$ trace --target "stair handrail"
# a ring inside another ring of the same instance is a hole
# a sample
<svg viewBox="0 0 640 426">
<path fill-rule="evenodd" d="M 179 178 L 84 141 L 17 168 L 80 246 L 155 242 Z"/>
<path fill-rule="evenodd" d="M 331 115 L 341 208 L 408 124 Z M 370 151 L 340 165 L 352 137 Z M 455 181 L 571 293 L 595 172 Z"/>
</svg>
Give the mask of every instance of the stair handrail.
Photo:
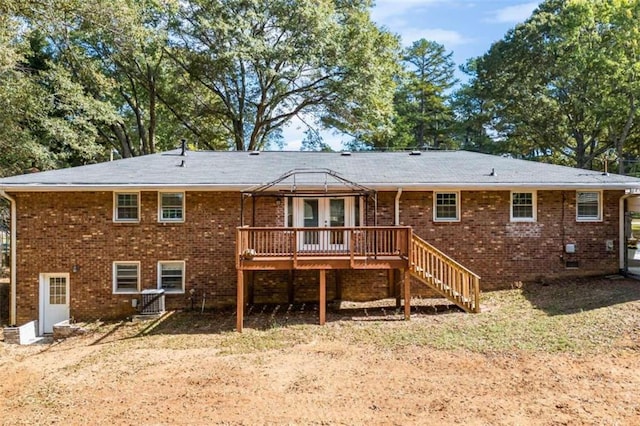
<svg viewBox="0 0 640 426">
<path fill-rule="evenodd" d="M 427 273 L 428 265 L 417 265 L 416 263 L 420 257 L 418 254 L 420 249 L 429 252 L 451 267 L 454 270 L 470 276 L 472 282 L 472 286 L 469 290 L 471 291 L 472 295 L 471 301 L 457 300 L 451 291 L 451 283 L 442 283 L 439 287 L 433 280 L 433 271 L 428 271 L 428 274 L 432 276 L 432 283 L 428 285 L 444 295 L 459 306 L 465 310 L 477 313 L 480 312 L 480 290 L 479 286 L 480 276 L 458 262 L 418 236 L 413 233 L 412 240 L 412 247 L 411 251 L 410 268 L 413 273 L 421 280 L 427 283 L 426 279 L 420 275 L 416 269 L 418 266 L 422 268 L 422 273 Z M 449 292 L 445 291 L 442 284 L 449 288 Z"/>
</svg>

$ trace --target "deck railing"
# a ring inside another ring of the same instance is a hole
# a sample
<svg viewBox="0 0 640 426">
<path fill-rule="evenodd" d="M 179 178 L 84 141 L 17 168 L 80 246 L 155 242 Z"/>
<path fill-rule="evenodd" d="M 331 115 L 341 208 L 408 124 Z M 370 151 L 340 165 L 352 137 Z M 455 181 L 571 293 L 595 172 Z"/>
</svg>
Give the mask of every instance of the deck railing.
<svg viewBox="0 0 640 426">
<path fill-rule="evenodd" d="M 312 256 L 352 257 L 365 256 L 369 257 L 386 256 L 394 256 L 408 258 L 411 238 L 411 227 L 305 227 L 301 228 L 283 227 L 242 227 L 237 229 L 237 260 L 270 257 L 285 257 Z"/>
<path fill-rule="evenodd" d="M 430 244 L 413 234 L 411 253 L 411 273 L 446 297 L 453 301 L 468 312 L 480 312 L 480 297 L 479 276 L 455 261 Z"/>
</svg>

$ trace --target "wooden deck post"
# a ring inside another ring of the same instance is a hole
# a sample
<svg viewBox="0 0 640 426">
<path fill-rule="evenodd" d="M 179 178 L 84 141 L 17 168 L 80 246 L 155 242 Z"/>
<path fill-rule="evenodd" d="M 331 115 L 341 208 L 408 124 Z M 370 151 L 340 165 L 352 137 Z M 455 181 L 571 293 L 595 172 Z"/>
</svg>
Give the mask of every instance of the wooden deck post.
<svg viewBox="0 0 640 426">
<path fill-rule="evenodd" d="M 326 319 L 326 270 L 322 269 L 319 272 L 319 293 L 320 291 L 319 300 L 319 324 L 324 326 Z"/>
<path fill-rule="evenodd" d="M 409 268 L 404 270 L 404 312 L 405 320 L 409 320 L 410 318 L 411 306 L 410 302 L 411 298 L 410 289 L 411 281 L 410 279 L 411 277 Z"/>
<path fill-rule="evenodd" d="M 244 272 L 242 269 L 238 269 L 237 272 L 237 331 L 242 333 L 243 329 L 244 302 Z"/>
<path fill-rule="evenodd" d="M 395 279 L 395 269 L 394 271 L 394 294 L 396 301 L 396 309 L 398 309 L 402 306 L 401 299 L 401 284 L 399 280 L 400 279 Z M 399 272 L 400 276 L 404 278 L 401 274 L 401 269 Z"/>
</svg>

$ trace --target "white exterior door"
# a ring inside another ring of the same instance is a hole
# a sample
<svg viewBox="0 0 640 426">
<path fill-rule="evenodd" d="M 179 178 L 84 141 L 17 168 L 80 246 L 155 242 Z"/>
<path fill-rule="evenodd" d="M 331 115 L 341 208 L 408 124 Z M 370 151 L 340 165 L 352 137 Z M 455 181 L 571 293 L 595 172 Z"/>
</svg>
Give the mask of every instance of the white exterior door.
<svg viewBox="0 0 640 426">
<path fill-rule="evenodd" d="M 295 221 L 297 227 L 317 228 L 330 227 L 344 227 L 353 226 L 353 200 L 348 198 L 301 198 L 296 200 Z M 314 230 L 301 233 L 298 243 L 300 249 L 306 251 L 342 251 L 348 249 L 348 233 L 344 231 L 330 231 Z"/>
<path fill-rule="evenodd" d="M 69 273 L 44 273 L 40 275 L 40 318 L 39 323 L 40 333 L 51 333 L 53 330 L 53 325 L 59 322 L 69 319 Z"/>
</svg>

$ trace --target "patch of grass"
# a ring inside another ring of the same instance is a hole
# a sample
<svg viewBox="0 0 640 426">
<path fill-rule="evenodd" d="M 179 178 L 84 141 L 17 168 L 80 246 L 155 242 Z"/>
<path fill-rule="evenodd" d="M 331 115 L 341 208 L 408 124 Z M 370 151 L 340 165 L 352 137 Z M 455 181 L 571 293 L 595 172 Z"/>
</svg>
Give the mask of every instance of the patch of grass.
<svg viewBox="0 0 640 426">
<path fill-rule="evenodd" d="M 611 282 L 605 282 L 608 288 L 582 289 L 573 284 L 557 287 L 551 291 L 554 301 L 544 309 L 533 307 L 529 291 L 547 291 L 542 287 L 532 290 L 523 289 L 494 292 L 483 295 L 483 305 L 492 307 L 479 315 L 453 314 L 419 317 L 408 323 L 402 323 L 390 326 L 386 323 L 376 323 L 363 326 L 354 325 L 348 338 L 354 344 L 370 343 L 381 348 L 393 349 L 404 346 L 412 345 L 451 350 L 462 349 L 478 352 L 501 352 L 514 350 L 529 351 L 585 353 L 607 352 L 621 339 L 627 336 L 640 334 L 640 307 L 638 290 L 632 288 L 628 300 L 619 302 L 620 291 L 624 292 L 630 288 L 619 289 Z M 576 293 L 587 292 L 582 301 L 586 309 L 575 309 L 576 298 L 562 298 L 560 293 Z M 631 284 L 640 287 L 640 283 Z"/>
<path fill-rule="evenodd" d="M 317 341 L 330 341 L 346 345 L 370 345 L 384 351 L 410 346 L 449 350 L 465 350 L 483 353 L 516 351 L 528 351 L 586 353 L 607 353 L 624 339 L 633 342 L 640 341 L 640 283 L 632 280 L 592 280 L 557 281 L 550 285 L 530 284 L 518 289 L 485 293 L 482 297 L 483 313 L 467 314 L 450 310 L 431 310 L 417 305 L 411 321 L 406 322 L 392 309 L 365 310 L 329 311 L 327 326 L 317 327 L 317 312 L 313 310 L 303 313 L 271 311 L 250 316 L 245 319 L 245 333 L 235 333 L 235 315 L 234 311 L 190 312 L 175 313 L 155 322 L 135 324 L 127 323 L 93 323 L 87 339 L 99 348 L 74 368 L 82 368 L 101 359 L 117 359 L 118 351 L 142 349 L 179 350 L 205 348 L 221 355 L 234 355 L 280 350 Z"/>
</svg>

